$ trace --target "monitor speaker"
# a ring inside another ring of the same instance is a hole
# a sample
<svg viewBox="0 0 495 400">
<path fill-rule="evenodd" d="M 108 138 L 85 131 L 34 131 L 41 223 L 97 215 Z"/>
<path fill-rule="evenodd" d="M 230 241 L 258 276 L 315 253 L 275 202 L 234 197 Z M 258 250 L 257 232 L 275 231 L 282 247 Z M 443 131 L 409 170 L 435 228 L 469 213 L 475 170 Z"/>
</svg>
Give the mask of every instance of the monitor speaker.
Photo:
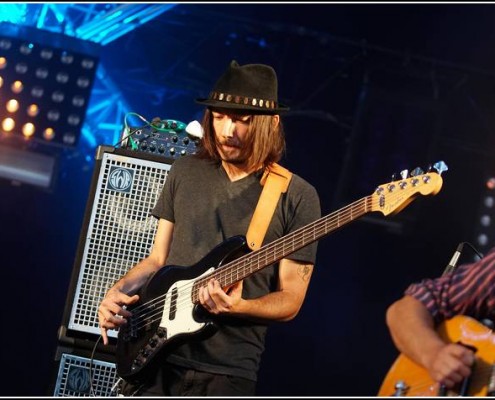
<svg viewBox="0 0 495 400">
<path fill-rule="evenodd" d="M 116 367 L 112 357 L 106 354 L 95 353 L 87 350 L 70 347 L 58 346 L 55 358 L 55 377 L 54 382 L 50 389 L 49 396 L 60 397 L 116 397 L 118 393 L 119 378 L 116 372 Z"/>
<path fill-rule="evenodd" d="M 118 149 L 108 146 L 99 146 L 96 152 L 95 165 L 81 233 L 75 260 L 62 323 L 59 334 L 59 340 L 66 344 L 77 345 L 76 339 L 94 340 L 93 335 L 100 335 L 97 315 L 98 307 L 108 289 L 134 265 L 149 254 L 153 244 L 158 222 L 150 213 L 157 201 L 174 159 L 123 149 Z M 116 331 L 108 331 L 110 338 L 116 338 Z"/>
</svg>

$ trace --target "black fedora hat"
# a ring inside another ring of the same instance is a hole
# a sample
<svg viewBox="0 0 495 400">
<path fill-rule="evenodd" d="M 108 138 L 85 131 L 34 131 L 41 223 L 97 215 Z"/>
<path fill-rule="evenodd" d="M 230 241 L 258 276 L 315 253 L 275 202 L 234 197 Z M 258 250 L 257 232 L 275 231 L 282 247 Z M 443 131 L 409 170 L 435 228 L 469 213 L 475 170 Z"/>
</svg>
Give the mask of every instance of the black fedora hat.
<svg viewBox="0 0 495 400">
<path fill-rule="evenodd" d="M 253 111 L 266 114 L 276 114 L 285 111 L 289 111 L 288 107 L 278 103 L 277 96 L 278 88 L 278 84 L 276 72 L 271 66 L 263 64 L 248 64 L 240 66 L 237 61 L 233 60 L 223 75 L 219 78 L 207 99 L 197 98 L 196 102 L 208 106 L 222 108 Z"/>
</svg>

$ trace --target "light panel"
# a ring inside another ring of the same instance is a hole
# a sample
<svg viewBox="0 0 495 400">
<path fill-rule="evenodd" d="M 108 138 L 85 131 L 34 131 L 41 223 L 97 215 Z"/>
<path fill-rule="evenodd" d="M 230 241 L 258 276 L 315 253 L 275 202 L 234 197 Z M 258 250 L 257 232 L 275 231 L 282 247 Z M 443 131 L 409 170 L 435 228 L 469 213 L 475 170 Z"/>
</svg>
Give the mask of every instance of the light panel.
<svg viewBox="0 0 495 400">
<path fill-rule="evenodd" d="M 91 52 L 88 52 L 88 45 L 80 40 L 49 32 L 45 32 L 27 27 L 12 27 L 10 23 L 0 23 L 0 125 L 5 138 L 14 135 L 49 146 L 75 147 L 78 143 L 85 116 L 98 63 L 98 58 L 95 51 L 97 45 L 92 44 Z"/>
</svg>

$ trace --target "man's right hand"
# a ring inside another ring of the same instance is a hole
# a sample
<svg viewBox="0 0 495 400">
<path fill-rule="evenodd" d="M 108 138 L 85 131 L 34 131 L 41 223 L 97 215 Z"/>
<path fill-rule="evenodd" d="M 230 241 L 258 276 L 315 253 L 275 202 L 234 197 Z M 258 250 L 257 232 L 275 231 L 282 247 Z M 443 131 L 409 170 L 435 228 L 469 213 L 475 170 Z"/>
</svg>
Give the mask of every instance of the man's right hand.
<svg viewBox="0 0 495 400">
<path fill-rule="evenodd" d="M 475 360 L 474 352 L 465 346 L 459 344 L 451 343 L 441 347 L 437 352 L 433 354 L 428 363 L 427 368 L 430 375 L 433 379 L 449 388 L 453 387 L 471 374 L 471 368 Z"/>
<path fill-rule="evenodd" d="M 139 300 L 139 296 L 137 295 L 129 296 L 115 288 L 111 288 L 107 293 L 100 305 L 98 311 L 98 316 L 101 334 L 103 339 L 103 344 L 108 345 L 108 338 L 107 331 L 110 329 L 117 329 L 121 326 L 127 323 L 127 319 L 133 314 L 130 311 L 126 310 L 126 306 L 133 304 Z"/>
</svg>

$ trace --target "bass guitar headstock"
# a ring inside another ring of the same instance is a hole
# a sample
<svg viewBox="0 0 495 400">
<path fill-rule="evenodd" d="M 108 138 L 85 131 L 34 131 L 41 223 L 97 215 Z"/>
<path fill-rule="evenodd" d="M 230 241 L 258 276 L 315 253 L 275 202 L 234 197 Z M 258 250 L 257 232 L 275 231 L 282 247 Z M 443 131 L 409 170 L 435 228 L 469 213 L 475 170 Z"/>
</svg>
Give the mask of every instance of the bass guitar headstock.
<svg viewBox="0 0 495 400">
<path fill-rule="evenodd" d="M 377 187 L 371 196 L 371 207 L 372 211 L 379 211 L 385 215 L 394 214 L 399 212 L 420 195 L 436 195 L 440 190 L 443 183 L 441 174 L 449 169 L 443 161 L 439 161 L 428 168 L 428 172 L 424 172 L 420 167 L 416 168 L 410 172 L 406 170 L 401 171 L 400 175 L 400 179 L 394 176 L 392 181 Z"/>
</svg>

